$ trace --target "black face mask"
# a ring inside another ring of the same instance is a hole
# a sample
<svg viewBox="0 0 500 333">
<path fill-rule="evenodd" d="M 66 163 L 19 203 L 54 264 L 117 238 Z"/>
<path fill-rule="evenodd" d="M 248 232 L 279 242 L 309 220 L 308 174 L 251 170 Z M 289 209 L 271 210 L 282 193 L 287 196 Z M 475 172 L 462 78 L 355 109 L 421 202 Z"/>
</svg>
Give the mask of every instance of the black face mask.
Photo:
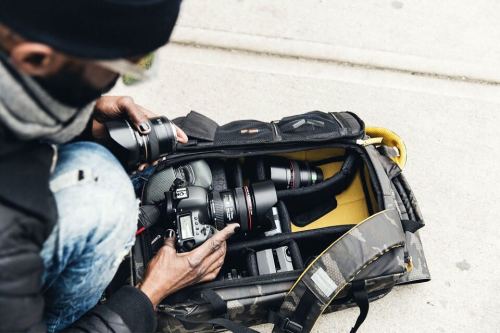
<svg viewBox="0 0 500 333">
<path fill-rule="evenodd" d="M 81 108 L 96 100 L 104 94 L 110 91 L 115 85 L 119 77 L 118 73 L 115 79 L 106 86 L 101 89 L 97 89 L 84 80 L 82 70 L 77 69 L 70 66 L 66 66 L 56 74 L 52 76 L 43 78 L 34 78 L 47 93 L 55 99 L 68 106 L 77 108 Z"/>
</svg>

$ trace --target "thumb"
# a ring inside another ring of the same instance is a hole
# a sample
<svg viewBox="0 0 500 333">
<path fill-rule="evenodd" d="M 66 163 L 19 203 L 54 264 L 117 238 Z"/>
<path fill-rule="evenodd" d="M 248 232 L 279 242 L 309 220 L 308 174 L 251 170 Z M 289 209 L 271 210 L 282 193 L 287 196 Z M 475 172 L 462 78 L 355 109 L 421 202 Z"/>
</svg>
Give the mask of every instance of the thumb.
<svg viewBox="0 0 500 333">
<path fill-rule="evenodd" d="M 171 229 L 168 229 L 167 231 L 167 235 L 165 236 L 164 247 L 166 249 L 168 249 L 168 251 L 174 251 L 172 252 L 176 253 L 175 243 L 176 243 L 175 231 Z"/>
<path fill-rule="evenodd" d="M 180 143 L 186 143 L 188 142 L 188 138 L 185 132 L 181 129 L 178 126 L 174 125 L 175 126 L 177 139 Z"/>
</svg>

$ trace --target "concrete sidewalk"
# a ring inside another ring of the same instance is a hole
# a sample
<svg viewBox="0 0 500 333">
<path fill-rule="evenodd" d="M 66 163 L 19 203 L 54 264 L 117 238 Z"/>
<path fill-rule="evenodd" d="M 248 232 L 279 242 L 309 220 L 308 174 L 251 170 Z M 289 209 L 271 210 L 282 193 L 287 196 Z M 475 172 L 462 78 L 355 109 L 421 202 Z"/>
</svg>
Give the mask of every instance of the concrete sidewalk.
<svg viewBox="0 0 500 333">
<path fill-rule="evenodd" d="M 113 93 L 131 95 L 140 103 L 156 112 L 173 117 L 195 110 L 210 116 L 220 124 L 233 120 L 249 118 L 270 120 L 315 109 L 330 111 L 350 110 L 359 114 L 368 124 L 388 127 L 400 134 L 406 141 L 409 157 L 405 172 L 418 198 L 427 223 L 421 234 L 433 280 L 425 284 L 400 287 L 388 296 L 370 305 L 370 314 L 359 332 L 500 332 L 498 287 L 500 270 L 495 261 L 500 249 L 499 213 L 494 209 L 499 207 L 500 197 L 496 186 L 500 179 L 496 168 L 500 162 L 497 127 L 500 122 L 500 45 L 500 21 L 495 19 L 499 4 L 485 0 L 472 3 L 445 1 L 438 4 L 427 0 L 414 3 L 403 1 L 314 1 L 309 2 L 213 0 L 209 2 L 185 0 L 181 18 L 172 43 L 159 53 L 160 77 L 155 81 L 135 87 L 118 86 Z M 355 321 L 358 311 L 354 309 L 323 316 L 317 323 L 315 332 L 348 331 Z M 270 328 L 265 326 L 258 329 L 270 333 Z"/>
</svg>

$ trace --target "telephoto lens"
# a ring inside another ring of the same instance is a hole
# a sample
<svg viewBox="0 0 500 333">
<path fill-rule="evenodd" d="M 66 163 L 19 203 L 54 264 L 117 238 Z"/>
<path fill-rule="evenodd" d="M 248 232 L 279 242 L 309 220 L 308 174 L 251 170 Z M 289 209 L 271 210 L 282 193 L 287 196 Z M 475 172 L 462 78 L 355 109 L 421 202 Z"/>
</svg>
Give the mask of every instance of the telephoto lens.
<svg viewBox="0 0 500 333">
<path fill-rule="evenodd" d="M 285 159 L 287 158 L 272 158 L 264 160 L 264 168 L 267 179 L 271 179 L 276 186 L 277 190 L 295 189 L 297 188 L 310 186 L 323 181 L 323 173 L 321 169 L 317 167 L 311 167 L 307 162 Z"/>
<path fill-rule="evenodd" d="M 121 163 L 129 169 L 133 169 L 143 163 L 152 163 L 162 156 L 175 151 L 177 141 L 175 125 L 164 116 L 149 119 L 151 130 L 149 134 L 143 134 L 138 131 L 131 125 L 129 121 L 122 119 L 109 121 L 104 124 L 108 134 L 104 143 L 118 159 Z"/>
<path fill-rule="evenodd" d="M 212 215 L 215 225 L 219 229 L 230 223 L 239 223 L 242 232 L 262 232 L 271 230 L 273 226 L 273 221 L 265 218 L 266 213 L 277 203 L 277 197 L 275 185 L 270 181 L 253 184 L 231 190 L 219 192 L 212 192 L 209 196 Z"/>
</svg>

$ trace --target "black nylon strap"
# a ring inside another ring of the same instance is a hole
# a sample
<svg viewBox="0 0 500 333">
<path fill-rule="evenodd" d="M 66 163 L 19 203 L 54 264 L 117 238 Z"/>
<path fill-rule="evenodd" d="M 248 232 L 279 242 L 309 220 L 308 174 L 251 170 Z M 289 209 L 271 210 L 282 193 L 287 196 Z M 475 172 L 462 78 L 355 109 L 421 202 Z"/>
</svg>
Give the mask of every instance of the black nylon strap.
<svg viewBox="0 0 500 333">
<path fill-rule="evenodd" d="M 369 310 L 369 304 L 368 295 L 365 289 L 365 280 L 359 281 L 354 281 L 351 287 L 351 291 L 353 299 L 359 308 L 360 309 L 360 313 L 353 328 L 351 329 L 350 333 L 356 333 L 359 328 L 366 318 Z"/>
<path fill-rule="evenodd" d="M 310 311 L 310 310 L 316 301 L 316 297 L 310 290 L 306 290 L 306 291 L 302 297 L 292 318 L 291 319 L 295 322 L 301 323 L 305 321 Z"/>
<path fill-rule="evenodd" d="M 214 290 L 210 289 L 206 289 L 202 292 L 201 296 L 203 299 L 212 305 L 212 307 L 214 315 L 219 316 L 227 313 L 227 304 Z"/>
<path fill-rule="evenodd" d="M 401 220 L 402 225 L 405 232 L 409 232 L 413 233 L 420 229 L 422 226 L 423 228 L 423 224 L 417 221 L 413 220 Z"/>
<path fill-rule="evenodd" d="M 302 333 L 303 329 L 302 325 L 299 324 L 293 321 L 288 318 L 284 317 L 278 313 L 274 311 L 270 311 L 269 314 L 268 318 L 268 322 L 273 324 L 278 327 L 282 331 L 280 332 L 293 333 Z"/>
</svg>

